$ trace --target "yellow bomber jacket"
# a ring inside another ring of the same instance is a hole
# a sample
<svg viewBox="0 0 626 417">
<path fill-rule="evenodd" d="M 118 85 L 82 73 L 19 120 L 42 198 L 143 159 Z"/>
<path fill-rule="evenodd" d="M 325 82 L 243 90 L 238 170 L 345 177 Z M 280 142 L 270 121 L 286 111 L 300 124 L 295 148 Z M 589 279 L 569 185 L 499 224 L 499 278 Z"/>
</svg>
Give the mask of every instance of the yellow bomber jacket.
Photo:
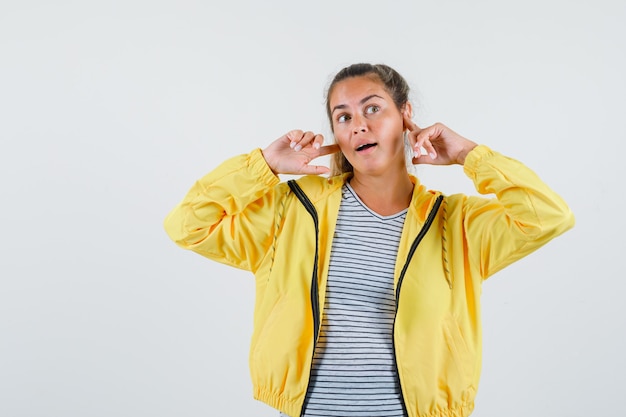
<svg viewBox="0 0 626 417">
<path fill-rule="evenodd" d="M 412 176 L 415 186 L 399 245 L 395 273 L 397 307 L 394 328 L 394 348 L 404 404 L 409 417 L 466 417 L 472 412 L 481 369 L 481 333 L 480 298 L 482 281 L 504 267 L 530 253 L 573 226 L 574 218 L 565 202 L 524 165 L 482 145 L 469 152 L 463 169 L 480 194 L 494 194 L 495 198 L 455 195 L 447 196 L 428 190 Z M 300 416 L 307 389 L 314 347 L 323 313 L 326 282 L 333 236 L 341 197 L 341 188 L 348 176 L 331 177 L 303 176 L 296 181 L 280 182 L 267 165 L 260 150 L 232 158 L 198 181 L 165 220 L 166 231 L 177 244 L 216 261 L 253 272 L 256 280 L 254 327 L 249 356 L 254 397 L 293 417 Z"/>
</svg>

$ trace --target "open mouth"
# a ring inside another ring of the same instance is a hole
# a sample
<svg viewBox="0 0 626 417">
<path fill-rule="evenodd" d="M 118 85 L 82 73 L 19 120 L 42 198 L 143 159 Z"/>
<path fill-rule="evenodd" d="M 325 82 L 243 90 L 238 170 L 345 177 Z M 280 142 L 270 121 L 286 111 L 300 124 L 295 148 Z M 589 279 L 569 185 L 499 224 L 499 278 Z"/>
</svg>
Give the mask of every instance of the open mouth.
<svg viewBox="0 0 626 417">
<path fill-rule="evenodd" d="M 368 149 L 372 147 L 377 146 L 377 144 L 375 143 L 370 143 L 366 144 L 363 144 L 356 148 L 357 153 L 358 152 Z"/>
</svg>

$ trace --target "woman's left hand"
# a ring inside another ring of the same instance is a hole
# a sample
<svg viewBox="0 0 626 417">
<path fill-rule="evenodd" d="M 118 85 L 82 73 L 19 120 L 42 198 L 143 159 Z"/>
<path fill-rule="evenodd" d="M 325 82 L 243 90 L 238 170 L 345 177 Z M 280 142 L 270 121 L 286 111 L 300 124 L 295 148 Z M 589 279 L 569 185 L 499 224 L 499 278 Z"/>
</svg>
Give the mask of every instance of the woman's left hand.
<svg viewBox="0 0 626 417">
<path fill-rule="evenodd" d="M 437 123 L 431 126 L 422 129 L 415 124 L 406 114 L 404 117 L 405 128 L 407 128 L 409 141 L 414 151 L 413 164 L 420 164 L 446 165 L 457 164 L 463 165 L 467 155 L 477 144 L 453 131 L 441 123 Z M 426 150 L 426 154 L 423 154 L 422 147 Z"/>
</svg>

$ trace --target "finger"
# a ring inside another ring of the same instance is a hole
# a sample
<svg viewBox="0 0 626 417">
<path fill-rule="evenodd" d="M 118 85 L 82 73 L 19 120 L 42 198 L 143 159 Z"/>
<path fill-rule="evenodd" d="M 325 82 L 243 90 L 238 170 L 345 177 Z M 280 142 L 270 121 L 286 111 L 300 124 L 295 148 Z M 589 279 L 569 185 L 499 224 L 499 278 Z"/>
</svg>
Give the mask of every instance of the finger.
<svg viewBox="0 0 626 417">
<path fill-rule="evenodd" d="M 288 132 L 286 135 L 290 142 L 290 148 L 294 148 L 301 139 L 304 133 L 302 130 L 295 129 Z"/>
<path fill-rule="evenodd" d="M 425 140 L 422 146 L 426 151 L 428 155 L 428 157 L 432 159 L 432 160 L 436 159 L 437 155 L 437 153 L 435 149 L 430 140 L 426 139 L 428 140 Z"/>
<path fill-rule="evenodd" d="M 319 156 L 322 156 L 335 153 L 340 151 L 340 147 L 336 144 L 332 144 L 330 145 L 324 146 L 319 149 Z"/>
<path fill-rule="evenodd" d="M 318 175 L 328 173 L 331 171 L 328 167 L 315 165 L 307 165 L 302 168 L 301 173 L 307 175 Z"/>
<path fill-rule="evenodd" d="M 411 119 L 407 114 L 403 114 L 403 119 L 406 130 L 407 129 L 410 131 L 421 131 L 421 130 Z"/>
<path fill-rule="evenodd" d="M 294 151 L 299 151 L 304 147 L 308 145 L 315 136 L 314 132 L 308 131 L 306 132 L 304 132 L 304 133 L 300 139 L 300 140 L 296 141 L 294 146 L 293 147 Z"/>
<path fill-rule="evenodd" d="M 421 154 L 421 144 L 418 144 L 418 136 L 423 130 L 412 121 L 408 115 L 404 114 L 403 118 L 405 129 L 408 129 L 407 136 L 409 143 L 412 148 L 415 157 L 419 157 Z"/>
<path fill-rule="evenodd" d="M 428 140 L 428 136 L 423 129 L 419 134 L 414 132 L 412 144 L 415 158 L 419 158 L 421 156 L 426 155 L 427 152 L 424 148 L 424 143 Z"/>
<path fill-rule="evenodd" d="M 414 157 L 417 158 L 424 156 L 428 156 L 429 158 L 434 160 L 437 156 L 437 152 L 432 144 L 429 139 L 421 139 L 416 142 L 414 149 Z"/>
<path fill-rule="evenodd" d="M 433 145 L 432 144 L 431 139 L 439 135 L 437 126 L 434 125 L 424 129 L 417 135 L 416 140 L 415 149 L 417 157 L 427 154 L 431 159 L 436 159 L 437 153 Z M 426 151 L 425 154 L 422 150 L 422 147 Z"/>
<path fill-rule="evenodd" d="M 324 139 L 323 135 L 319 134 L 316 134 L 313 140 L 313 146 L 315 149 L 319 149 L 322 147 L 324 140 Z"/>
<path fill-rule="evenodd" d="M 427 155 L 427 152 L 421 144 L 416 143 L 413 149 L 413 157 L 415 158 L 419 158 L 425 156 L 423 155 Z"/>
<path fill-rule="evenodd" d="M 416 141 L 414 149 L 414 154 L 412 162 L 415 164 L 433 164 L 437 154 L 428 136 L 423 135 L 419 135 Z"/>
</svg>

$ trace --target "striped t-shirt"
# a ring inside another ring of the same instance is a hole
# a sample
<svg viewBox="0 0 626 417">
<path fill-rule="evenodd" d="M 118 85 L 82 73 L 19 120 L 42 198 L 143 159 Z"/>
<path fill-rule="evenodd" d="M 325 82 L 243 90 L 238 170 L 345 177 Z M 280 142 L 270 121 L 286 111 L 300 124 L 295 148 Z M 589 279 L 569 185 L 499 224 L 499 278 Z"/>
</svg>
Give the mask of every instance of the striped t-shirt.
<svg viewBox="0 0 626 417">
<path fill-rule="evenodd" d="M 381 216 L 372 211 L 363 204 L 350 186 L 346 184 L 342 191 L 342 198 L 331 253 L 324 310 L 320 332 L 313 359 L 310 383 L 305 402 L 303 417 L 332 416 L 403 417 L 404 413 L 393 349 L 393 326 L 396 304 L 394 290 L 394 273 L 397 251 L 407 210 L 390 216 Z"/>
</svg>

